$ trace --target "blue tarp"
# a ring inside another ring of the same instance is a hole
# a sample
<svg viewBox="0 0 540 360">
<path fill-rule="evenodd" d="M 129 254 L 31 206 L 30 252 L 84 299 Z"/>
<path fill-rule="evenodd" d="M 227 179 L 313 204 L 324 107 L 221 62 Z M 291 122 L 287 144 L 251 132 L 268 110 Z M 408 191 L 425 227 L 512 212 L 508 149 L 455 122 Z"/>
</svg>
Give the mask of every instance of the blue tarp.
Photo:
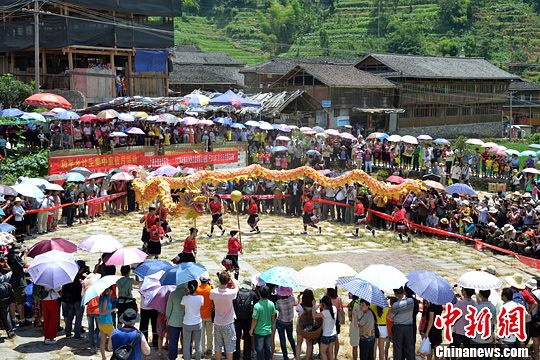
<svg viewBox="0 0 540 360">
<path fill-rule="evenodd" d="M 240 96 L 236 94 L 231 90 L 229 90 L 223 94 L 211 99 L 209 103 L 211 105 L 215 105 L 219 106 L 226 105 L 232 105 L 232 101 L 235 100 L 239 101 L 243 107 L 257 107 L 257 108 L 261 107 L 261 104 L 255 101 Z"/>
<path fill-rule="evenodd" d="M 168 51 L 158 50 L 136 50 L 135 57 L 135 72 L 159 72 L 164 73 L 167 71 Z"/>
</svg>

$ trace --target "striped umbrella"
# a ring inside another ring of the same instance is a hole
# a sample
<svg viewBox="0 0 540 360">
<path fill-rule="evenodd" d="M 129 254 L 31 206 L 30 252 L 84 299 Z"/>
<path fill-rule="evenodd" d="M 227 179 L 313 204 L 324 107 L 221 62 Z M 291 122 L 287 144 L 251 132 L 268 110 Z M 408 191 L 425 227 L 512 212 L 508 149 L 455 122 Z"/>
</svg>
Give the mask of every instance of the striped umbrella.
<svg viewBox="0 0 540 360">
<path fill-rule="evenodd" d="M 384 308 L 389 307 L 388 302 L 382 290 L 378 288 L 370 283 L 362 279 L 354 277 L 355 278 L 343 278 L 337 280 L 336 284 L 344 288 L 361 299 L 368 301 L 368 302 Z"/>
</svg>

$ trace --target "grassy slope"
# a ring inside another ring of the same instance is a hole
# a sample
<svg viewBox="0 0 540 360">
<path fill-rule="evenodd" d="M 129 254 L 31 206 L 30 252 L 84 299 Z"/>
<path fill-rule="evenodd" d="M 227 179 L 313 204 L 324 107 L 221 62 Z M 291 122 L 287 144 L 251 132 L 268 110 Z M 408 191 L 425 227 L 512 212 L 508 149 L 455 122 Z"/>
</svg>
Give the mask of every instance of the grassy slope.
<svg viewBox="0 0 540 360">
<path fill-rule="evenodd" d="M 518 59 L 518 61 L 538 62 L 540 52 L 540 18 L 524 0 L 486 0 L 485 4 L 475 15 L 477 20 L 471 32 L 474 37 L 494 37 L 496 46 L 491 60 L 499 65 L 517 60 L 510 57 L 519 50 L 528 54 L 528 59 Z M 260 63 L 273 55 L 265 49 L 262 33 L 259 28 L 255 9 L 240 8 L 232 21 L 224 28 L 218 28 L 211 19 L 195 16 L 186 16 L 176 20 L 176 43 L 195 43 L 207 51 L 223 51 L 249 64 Z M 346 57 L 357 57 L 366 52 L 375 51 L 384 51 L 384 39 L 367 34 L 367 27 L 370 21 L 370 10 L 374 0 L 339 0 L 336 5 L 336 11 L 319 27 L 325 29 L 329 36 L 331 55 Z M 436 0 L 414 0 L 410 1 L 398 0 L 398 5 L 395 10 L 395 15 L 400 17 L 403 21 L 409 20 L 424 25 L 427 31 L 426 40 L 428 54 L 437 54 L 437 44 L 442 37 L 460 40 L 460 35 L 445 33 L 439 30 L 437 26 L 438 21 L 437 16 L 438 6 Z M 314 56 L 323 55 L 319 40 L 319 32 L 302 35 L 289 49 L 281 49 L 285 56 Z M 529 75 L 535 77 L 540 74 L 540 66 L 530 69 Z"/>
</svg>

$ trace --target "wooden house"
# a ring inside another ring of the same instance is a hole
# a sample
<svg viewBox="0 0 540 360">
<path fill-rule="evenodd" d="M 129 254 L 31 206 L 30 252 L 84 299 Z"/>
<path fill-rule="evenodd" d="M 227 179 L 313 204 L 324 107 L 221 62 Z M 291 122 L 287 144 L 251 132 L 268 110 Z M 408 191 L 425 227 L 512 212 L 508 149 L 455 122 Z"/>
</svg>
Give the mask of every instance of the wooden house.
<svg viewBox="0 0 540 360">
<path fill-rule="evenodd" d="M 168 96 L 168 49 L 174 45 L 174 17 L 180 15 L 180 1 L 170 0 L 114 0 L 80 0 L 52 1 L 5 0 L 1 3 L 9 9 L 0 28 L 0 72 L 11 73 L 17 78 L 24 81 L 34 80 L 34 67 L 39 65 L 41 90 L 56 89 L 78 91 L 85 95 L 88 103 L 100 103 L 121 95 Z M 34 4 L 39 3 L 39 64 L 35 64 L 34 57 L 35 42 L 34 35 Z"/>
<path fill-rule="evenodd" d="M 390 80 L 399 86 L 399 101 L 397 106 L 405 111 L 399 114 L 396 128 L 389 130 L 401 129 L 406 132 L 413 128 L 425 130 L 442 125 L 448 130 L 454 125 L 456 130 L 462 129 L 464 124 L 471 125 L 471 130 L 478 129 L 477 124 L 501 124 L 503 106 L 506 101 L 506 94 L 511 80 L 518 78 L 481 58 L 447 57 L 383 54 L 370 54 L 356 64 L 356 68 Z"/>
<path fill-rule="evenodd" d="M 319 102 L 324 109 L 317 116 L 317 124 L 332 127 L 347 125 L 355 125 L 365 128 L 386 128 L 390 119 L 389 115 L 394 109 L 397 102 L 397 87 L 391 82 L 384 78 L 357 69 L 351 65 L 304 63 L 297 65 L 271 85 L 272 91 L 288 91 L 303 90 Z"/>
<path fill-rule="evenodd" d="M 520 79 L 511 82 L 509 89 L 507 100 L 504 106 L 504 116 L 509 119 L 510 115 L 510 108 L 512 108 L 512 125 L 530 125 L 537 128 L 540 127 L 540 84 L 533 83 Z M 512 97 L 511 101 L 510 103 L 510 97 Z"/>
</svg>

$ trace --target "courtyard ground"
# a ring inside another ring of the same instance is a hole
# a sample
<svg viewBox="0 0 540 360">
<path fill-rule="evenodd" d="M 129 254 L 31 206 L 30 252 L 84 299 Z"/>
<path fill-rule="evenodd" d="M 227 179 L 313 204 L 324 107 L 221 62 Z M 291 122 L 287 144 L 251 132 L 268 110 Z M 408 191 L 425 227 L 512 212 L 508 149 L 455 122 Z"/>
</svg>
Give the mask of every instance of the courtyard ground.
<svg viewBox="0 0 540 360">
<path fill-rule="evenodd" d="M 509 256 L 494 255 L 490 252 L 479 252 L 469 245 L 452 241 L 413 235 L 411 243 L 403 244 L 394 233 L 387 231 L 377 231 L 375 236 L 362 229 L 359 239 L 351 237 L 352 227 L 324 221 L 321 235 L 313 231 L 307 235 L 301 235 L 302 225 L 300 218 L 296 218 L 262 215 L 260 223 L 262 234 L 249 234 L 245 216 L 241 216 L 240 221 L 243 232 L 242 239 L 246 253 L 240 257 L 241 281 L 274 265 L 289 266 L 299 270 L 305 266 L 331 261 L 344 262 L 359 271 L 371 264 L 384 264 L 393 265 L 405 273 L 415 270 L 425 269 L 437 272 L 453 283 L 463 272 L 494 264 L 499 276 L 511 275 L 517 271 L 533 275 L 534 271 Z M 57 345 L 43 345 L 42 332 L 30 326 L 15 330 L 18 336 L 13 339 L 4 338 L 0 345 L 1 359 L 60 359 L 64 360 L 79 359 L 100 359 L 99 355 L 87 351 L 87 340 L 66 339 L 63 332 L 59 333 Z M 30 246 L 40 240 L 52 237 L 61 237 L 77 243 L 89 235 L 101 233 L 115 235 L 124 246 L 139 246 L 142 227 L 139 220 L 143 213 L 97 218 L 95 223 L 76 225 L 70 228 L 62 227 L 55 232 L 25 241 L 25 245 Z M 199 231 L 197 261 L 206 266 L 211 275 L 222 269 L 220 263 L 226 253 L 228 231 L 237 227 L 236 215 L 226 214 L 223 219 L 227 232 L 224 236 L 205 237 L 209 230 L 210 216 L 205 215 L 196 220 Z M 180 218 L 171 220 L 173 243 L 164 243 L 161 259 L 170 260 L 182 249 L 182 242 L 193 222 Z M 350 348 L 348 344 L 348 323 L 342 329 L 340 359 L 350 358 Z M 86 260 L 92 270 L 99 255 L 78 251 L 75 258 Z M 153 349 L 151 359 L 158 359 L 157 351 Z M 342 299 L 347 302 L 346 292 L 341 292 Z M 280 348 L 276 335 L 276 351 Z M 283 358 L 276 354 L 275 359 Z"/>
</svg>

